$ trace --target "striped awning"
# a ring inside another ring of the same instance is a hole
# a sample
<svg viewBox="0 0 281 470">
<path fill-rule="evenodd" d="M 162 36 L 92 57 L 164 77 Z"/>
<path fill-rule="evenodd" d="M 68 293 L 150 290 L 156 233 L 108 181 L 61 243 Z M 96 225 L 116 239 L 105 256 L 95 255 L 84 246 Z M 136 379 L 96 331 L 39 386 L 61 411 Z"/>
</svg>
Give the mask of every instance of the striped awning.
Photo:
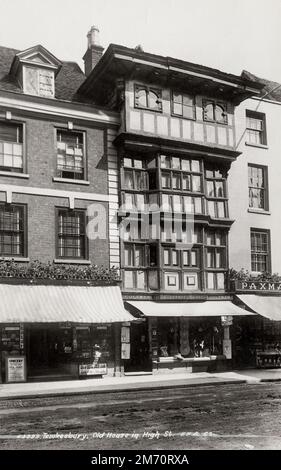
<svg viewBox="0 0 281 470">
<path fill-rule="evenodd" d="M 230 301 L 216 301 L 194 302 L 183 302 L 179 303 L 167 302 L 139 301 L 128 301 L 124 304 L 131 312 L 130 307 L 131 306 L 141 312 L 144 316 L 153 317 L 200 317 L 223 316 L 232 316 L 251 315 L 250 312 L 237 306 Z"/>
<path fill-rule="evenodd" d="M 0 323 L 53 323 L 62 322 L 85 323 L 100 323 L 129 322 L 135 319 L 126 311 L 124 307 L 120 289 L 118 286 L 104 286 L 100 287 L 82 286 L 35 285 L 22 285 L 0 284 Z"/>
<path fill-rule="evenodd" d="M 247 294 L 242 295 L 237 295 L 238 298 L 249 308 L 253 311 L 262 316 L 271 320 L 277 321 L 281 321 L 281 296 L 275 296 Z"/>
</svg>

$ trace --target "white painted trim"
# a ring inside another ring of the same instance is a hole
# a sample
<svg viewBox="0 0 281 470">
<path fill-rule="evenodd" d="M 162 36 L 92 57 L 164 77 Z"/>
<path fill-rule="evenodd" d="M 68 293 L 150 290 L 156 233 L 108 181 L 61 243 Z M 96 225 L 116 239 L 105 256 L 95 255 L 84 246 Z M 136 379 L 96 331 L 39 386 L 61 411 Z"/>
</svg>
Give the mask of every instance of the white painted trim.
<svg viewBox="0 0 281 470">
<path fill-rule="evenodd" d="M 54 115 L 59 117 L 63 117 L 68 120 L 78 119 L 82 119 L 88 121 L 94 122 L 108 123 L 120 126 L 119 118 L 111 116 L 107 114 L 103 111 L 88 111 L 76 110 L 72 108 L 76 105 L 69 102 L 69 108 L 62 107 L 55 101 L 51 104 L 39 103 L 32 100 L 32 96 L 30 94 L 30 101 L 26 102 L 19 99 L 15 98 L 0 96 L 0 107 L 8 108 L 12 108 L 17 110 L 26 111 L 37 113 L 41 113 L 49 115 Z"/>
<path fill-rule="evenodd" d="M 22 257 L 23 258 L 19 257 L 12 257 L 2 256 L 0 259 L 0 260 L 9 261 L 19 262 L 26 263 L 30 261 L 30 258 Z"/>
<path fill-rule="evenodd" d="M 56 182 L 60 183 L 84 185 L 90 185 L 90 182 L 85 180 L 80 180 L 67 178 L 53 177 L 53 181 Z"/>
<path fill-rule="evenodd" d="M 9 176 L 14 178 L 14 177 L 18 178 L 27 179 L 29 178 L 29 174 L 23 173 L 12 172 L 4 171 L 0 171 L 0 176 L 6 176 L 10 177 Z"/>
<path fill-rule="evenodd" d="M 10 194 L 15 193 L 42 196 L 46 196 L 62 198 L 70 199 L 70 198 L 82 200 L 98 201 L 105 202 L 112 202 L 116 204 L 118 203 L 118 197 L 114 195 L 105 195 L 97 193 L 80 192 L 61 190 L 55 189 L 34 187 L 22 186 L 10 185 L 0 184 L 0 192 L 6 192 L 6 194 Z"/>
<path fill-rule="evenodd" d="M 91 261 L 87 260 L 68 259 L 54 259 L 53 262 L 57 264 L 75 264 L 86 265 L 90 265 L 91 263 Z"/>
</svg>

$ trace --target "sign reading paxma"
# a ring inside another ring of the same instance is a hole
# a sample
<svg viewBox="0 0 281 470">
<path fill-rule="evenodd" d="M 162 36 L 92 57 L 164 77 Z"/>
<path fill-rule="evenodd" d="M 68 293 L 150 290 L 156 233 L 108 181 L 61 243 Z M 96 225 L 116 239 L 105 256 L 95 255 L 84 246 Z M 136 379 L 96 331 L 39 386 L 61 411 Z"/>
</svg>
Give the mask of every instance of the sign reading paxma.
<svg viewBox="0 0 281 470">
<path fill-rule="evenodd" d="M 281 295 L 281 282 L 259 281 L 254 281 L 250 280 L 252 281 L 235 281 L 235 290 L 238 291 L 249 291 L 254 292 L 258 291 L 269 292 L 280 292 Z"/>
</svg>

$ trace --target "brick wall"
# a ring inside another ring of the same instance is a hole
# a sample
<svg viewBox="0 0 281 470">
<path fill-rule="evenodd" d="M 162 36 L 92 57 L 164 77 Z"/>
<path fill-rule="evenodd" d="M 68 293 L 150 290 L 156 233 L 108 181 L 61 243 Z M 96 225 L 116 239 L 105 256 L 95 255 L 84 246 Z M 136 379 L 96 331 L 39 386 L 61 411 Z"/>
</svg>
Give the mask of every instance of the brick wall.
<svg viewBox="0 0 281 470">
<path fill-rule="evenodd" d="M 56 189 L 91 192 L 106 194 L 108 189 L 107 182 L 107 162 L 105 140 L 105 130 L 94 125 L 94 123 L 85 125 L 79 123 L 79 125 L 74 124 L 74 130 L 86 131 L 86 143 L 87 165 L 88 170 L 87 179 L 91 185 L 81 185 L 70 183 L 53 182 L 53 177 L 56 176 L 56 161 L 57 157 L 56 148 L 56 129 L 67 129 L 67 122 L 62 123 L 43 119 L 39 119 L 21 118 L 20 115 L 13 114 L 13 118 L 25 123 L 25 147 L 27 163 L 26 171 L 29 175 L 29 179 L 15 178 L 0 175 L 0 183 L 5 184 L 12 184 L 28 186 L 45 187 Z"/>
<path fill-rule="evenodd" d="M 44 262 L 53 261 L 56 257 L 56 207 L 70 207 L 67 198 L 59 198 L 40 196 L 31 196 L 27 195 L 13 194 L 13 203 L 18 203 L 27 204 L 27 222 L 28 229 L 27 233 L 28 239 L 28 245 L 27 256 L 32 260 L 39 260 Z M 109 267 L 109 254 L 108 231 L 106 226 L 106 239 L 102 240 L 98 239 L 94 240 L 88 240 L 89 248 L 89 260 L 94 264 L 101 265 Z M 86 209 L 93 201 L 85 201 L 75 200 L 75 209 Z M 98 203 L 102 204 L 106 212 L 106 224 L 107 226 L 108 208 L 108 203 Z M 2 193 L 0 201 L 5 201 Z"/>
</svg>

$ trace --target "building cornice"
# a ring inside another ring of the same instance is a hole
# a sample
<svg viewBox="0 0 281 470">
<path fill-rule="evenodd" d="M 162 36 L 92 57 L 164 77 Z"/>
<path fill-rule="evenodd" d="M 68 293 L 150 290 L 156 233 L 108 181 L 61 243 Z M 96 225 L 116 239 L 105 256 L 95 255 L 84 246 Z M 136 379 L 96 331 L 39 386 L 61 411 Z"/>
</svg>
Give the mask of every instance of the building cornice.
<svg viewBox="0 0 281 470">
<path fill-rule="evenodd" d="M 96 108 L 86 104 L 59 100 L 55 99 L 44 99 L 18 93 L 5 92 L 1 91 L 0 96 L 0 109 L 12 111 L 20 111 L 37 115 L 42 115 L 56 117 L 60 117 L 69 120 L 80 120 L 108 125 L 119 126 L 120 122 L 119 114 L 114 112 L 105 110 L 101 108 Z"/>
</svg>

